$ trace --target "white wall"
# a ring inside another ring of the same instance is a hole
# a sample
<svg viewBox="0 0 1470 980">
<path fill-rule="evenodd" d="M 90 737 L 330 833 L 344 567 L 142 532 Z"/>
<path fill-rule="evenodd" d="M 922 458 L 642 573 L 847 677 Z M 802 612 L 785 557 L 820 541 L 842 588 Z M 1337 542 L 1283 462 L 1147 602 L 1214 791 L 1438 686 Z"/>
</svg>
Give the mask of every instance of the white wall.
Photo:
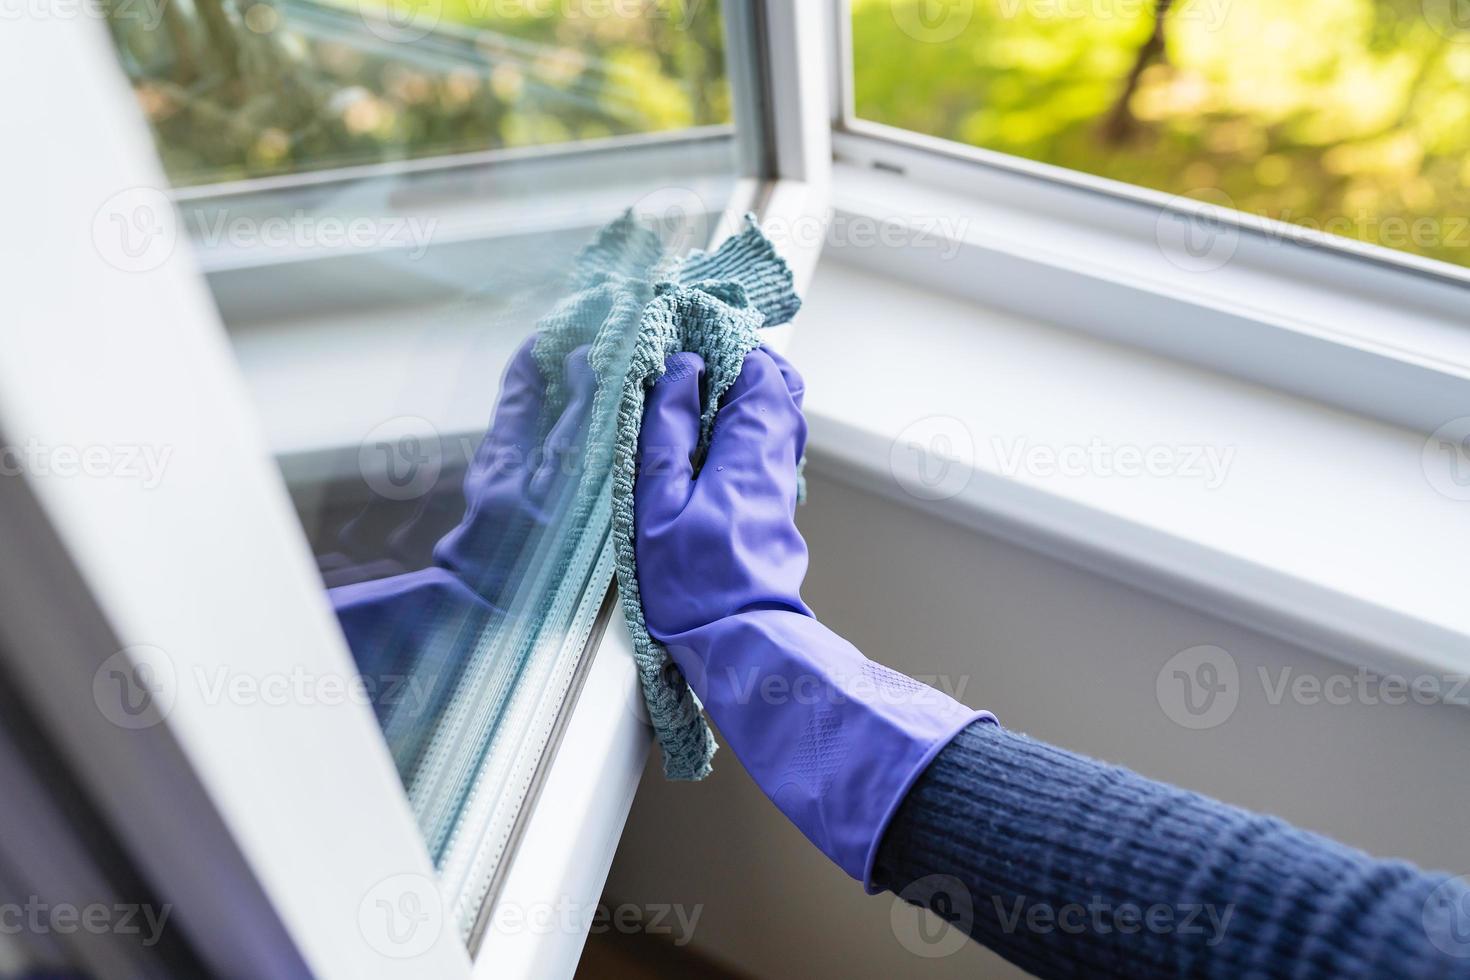
<svg viewBox="0 0 1470 980">
<path fill-rule="evenodd" d="M 1382 856 L 1402 857 L 1458 873 L 1470 871 L 1470 841 L 1462 816 L 1470 811 L 1470 782 L 1461 777 L 1464 747 L 1470 744 L 1470 707 L 1269 702 L 1257 668 L 1326 677 L 1348 671 L 1343 665 L 834 481 L 812 462 L 810 501 L 798 516 L 814 557 L 804 596 L 823 619 L 874 658 L 913 674 L 941 674 L 966 683 L 961 700 L 995 710 L 1006 726 L 1244 806 L 1269 811 Z M 900 944 L 890 923 L 892 896 L 868 897 L 805 841 L 762 796 L 727 751 L 721 751 L 713 778 L 699 785 L 664 783 L 654 760 L 643 782 L 606 891 L 619 902 L 702 904 L 692 946 L 754 976 L 819 978 L 1020 976 L 997 958 L 972 944 L 944 959 L 920 959 Z M 1159 705 L 1155 684 L 1160 667 L 1176 652 L 1201 644 L 1221 646 L 1237 661 L 1242 684 L 1239 705 L 1227 721 L 1213 729 L 1192 732 L 1170 721 Z"/>
</svg>

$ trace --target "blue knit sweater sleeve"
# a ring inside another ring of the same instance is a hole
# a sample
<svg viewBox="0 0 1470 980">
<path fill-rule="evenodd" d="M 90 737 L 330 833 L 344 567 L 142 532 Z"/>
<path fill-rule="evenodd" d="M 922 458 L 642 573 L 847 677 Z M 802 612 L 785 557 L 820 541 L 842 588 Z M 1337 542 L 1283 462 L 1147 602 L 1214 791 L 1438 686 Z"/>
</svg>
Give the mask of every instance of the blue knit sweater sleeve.
<svg viewBox="0 0 1470 980">
<path fill-rule="evenodd" d="M 1470 976 L 1470 890 L 1460 878 L 1422 872 L 1403 862 L 1377 860 L 1321 836 L 981 723 L 962 731 L 917 781 L 885 834 L 875 869 L 875 883 L 933 911 L 1007 959 L 1039 977 L 1402 978 Z"/>
</svg>

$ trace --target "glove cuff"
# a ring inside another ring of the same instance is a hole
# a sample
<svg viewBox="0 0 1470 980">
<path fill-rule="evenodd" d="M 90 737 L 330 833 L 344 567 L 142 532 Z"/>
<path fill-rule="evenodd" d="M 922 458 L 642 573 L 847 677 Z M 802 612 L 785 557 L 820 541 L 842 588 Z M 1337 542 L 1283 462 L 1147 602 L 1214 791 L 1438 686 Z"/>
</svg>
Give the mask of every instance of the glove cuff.
<svg viewBox="0 0 1470 980">
<path fill-rule="evenodd" d="M 787 608 L 746 611 L 674 636 L 659 636 L 746 770 L 774 803 L 825 854 L 868 889 L 882 836 L 910 787 L 936 755 L 962 729 L 978 719 L 995 720 L 990 713 L 969 708 L 940 691 L 872 661 L 810 616 Z"/>
<path fill-rule="evenodd" d="M 879 851 L 888 828 L 915 783 L 939 754 L 948 746 L 959 733 L 974 723 L 982 721 L 999 726 L 999 722 L 991 711 L 980 709 L 969 709 L 968 714 L 960 713 L 957 720 L 943 736 L 932 741 L 898 786 L 898 790 L 877 823 L 876 831 L 864 860 L 862 874 L 859 879 L 868 894 L 878 894 L 886 889 L 874 884 L 874 871 Z"/>
</svg>

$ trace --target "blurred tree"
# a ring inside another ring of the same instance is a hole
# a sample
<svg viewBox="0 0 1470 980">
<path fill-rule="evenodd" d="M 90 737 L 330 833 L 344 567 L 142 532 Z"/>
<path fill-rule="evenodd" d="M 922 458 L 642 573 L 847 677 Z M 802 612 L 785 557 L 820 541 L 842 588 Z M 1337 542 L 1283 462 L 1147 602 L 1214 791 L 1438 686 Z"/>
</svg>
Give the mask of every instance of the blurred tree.
<svg viewBox="0 0 1470 980">
<path fill-rule="evenodd" d="M 855 107 L 860 117 L 1171 193 L 1229 199 L 1241 210 L 1462 265 L 1470 265 L 1470 32 L 1431 17 L 1419 0 L 1023 0 L 976 0 L 965 30 L 937 41 L 908 32 L 925 0 L 851 0 Z"/>
<path fill-rule="evenodd" d="M 1101 131 L 1103 139 L 1108 143 L 1116 145 L 1124 142 L 1138 129 L 1138 122 L 1132 111 L 1131 101 L 1136 91 L 1144 70 L 1164 56 L 1165 23 L 1173 0 L 1156 0 L 1152 26 L 1147 38 L 1139 48 L 1112 108 L 1105 117 Z"/>
</svg>

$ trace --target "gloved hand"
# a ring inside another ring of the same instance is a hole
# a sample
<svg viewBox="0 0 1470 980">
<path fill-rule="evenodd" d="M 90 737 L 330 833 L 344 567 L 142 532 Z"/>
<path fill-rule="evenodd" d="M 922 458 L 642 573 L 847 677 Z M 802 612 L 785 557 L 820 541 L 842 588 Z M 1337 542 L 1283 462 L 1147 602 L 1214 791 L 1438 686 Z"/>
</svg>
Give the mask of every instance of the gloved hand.
<svg viewBox="0 0 1470 980">
<path fill-rule="evenodd" d="M 696 477 L 693 458 L 699 433 L 701 359 L 692 354 L 675 355 L 649 396 L 640 441 L 639 473 L 635 490 L 635 527 L 640 589 L 650 635 L 665 646 L 750 776 L 805 835 L 844 870 L 870 888 L 872 867 L 883 832 L 913 781 L 959 730 L 978 718 L 994 718 L 870 660 L 818 622 L 799 594 L 807 566 L 807 549 L 794 523 L 798 467 L 806 439 L 800 376 L 778 355 L 762 347 L 747 356 L 741 374 L 718 412 L 709 450 Z"/>
<path fill-rule="evenodd" d="M 539 438 L 549 387 L 533 356 L 534 335 L 515 353 L 506 370 L 491 427 L 477 449 L 464 479 L 464 517 L 433 549 L 435 565 L 399 575 L 392 560 L 383 562 L 388 575 L 328 589 L 330 598 L 381 720 L 399 712 L 403 728 L 426 730 L 453 688 L 466 653 L 465 639 L 480 636 L 510 609 L 520 580 L 515 570 L 537 546 L 535 535 L 556 532 L 547 527 L 560 517 L 579 476 L 596 379 L 584 345 L 570 352 L 561 366 L 566 403 L 544 438 Z"/>
<path fill-rule="evenodd" d="M 376 497 L 340 529 L 334 551 L 318 556 L 318 564 L 328 588 L 387 578 L 424 566 L 432 549 L 434 562 L 454 570 L 492 604 L 508 605 L 507 587 L 515 585 L 514 564 L 525 553 L 528 537 L 558 515 L 565 501 L 558 494 L 575 480 L 586 443 L 596 376 L 588 361 L 588 344 L 576 348 L 562 361 L 560 378 L 544 379 L 534 355 L 539 333 L 527 339 L 508 363 L 490 427 L 471 460 L 461 486 L 453 468 L 445 467 L 435 485 L 423 495 L 405 521 L 405 502 Z M 555 386 L 565 404 L 544 439 L 539 437 L 548 396 Z"/>
<path fill-rule="evenodd" d="M 533 335 L 518 351 L 507 368 L 492 424 L 470 463 L 464 482 L 466 507 L 462 522 L 439 541 L 433 551 L 435 563 L 456 573 L 474 591 L 503 610 L 511 604 L 510 590 L 519 583 L 513 572 L 533 538 L 561 515 L 581 473 L 597 376 L 588 361 L 588 345 L 578 347 L 565 357 L 560 381 L 569 397 L 543 439 L 537 437 L 548 394 L 548 379 L 544 379 L 533 355 L 537 336 Z"/>
</svg>

